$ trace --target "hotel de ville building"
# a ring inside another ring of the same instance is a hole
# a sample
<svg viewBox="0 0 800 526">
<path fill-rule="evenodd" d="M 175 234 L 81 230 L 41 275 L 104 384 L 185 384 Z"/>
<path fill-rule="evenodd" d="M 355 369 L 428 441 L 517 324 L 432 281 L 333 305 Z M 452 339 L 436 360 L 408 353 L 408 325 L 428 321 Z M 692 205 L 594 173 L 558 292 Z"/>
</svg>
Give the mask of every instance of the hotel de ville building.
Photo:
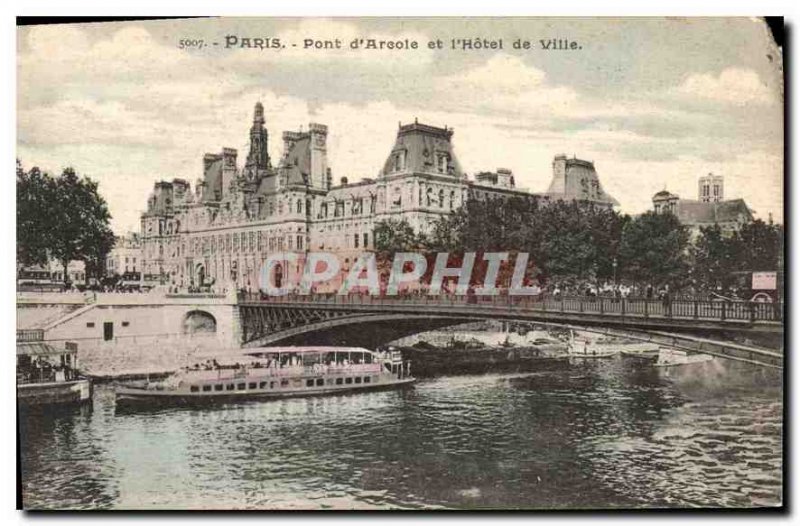
<svg viewBox="0 0 800 526">
<path fill-rule="evenodd" d="M 469 199 L 502 199 L 515 196 L 548 200 L 581 200 L 611 207 L 618 203 L 602 189 L 593 163 L 560 155 L 554 158 L 552 182 L 547 192 L 535 194 L 516 187 L 513 173 L 507 169 L 478 173 L 470 180 L 453 151 L 453 129 L 436 127 L 416 122 L 399 126 L 396 141 L 376 177 L 350 182 L 343 176 L 336 185 L 327 160 L 328 126 L 311 122 L 307 131 L 282 133 L 283 153 L 277 162 L 268 155 L 268 137 L 262 103 L 256 103 L 250 134 L 250 148 L 242 164 L 235 148 L 203 156 L 203 173 L 192 189 L 187 180 L 157 181 L 141 218 L 142 268 L 145 282 L 179 288 L 205 286 L 221 291 L 230 288 L 258 290 L 261 265 L 270 253 L 321 251 L 336 252 L 346 272 L 359 253 L 374 248 L 374 228 L 377 222 L 388 219 L 406 220 L 417 232 L 427 231 L 435 220 L 454 211 Z M 275 285 L 301 271 L 300 263 L 275 266 Z"/>
</svg>

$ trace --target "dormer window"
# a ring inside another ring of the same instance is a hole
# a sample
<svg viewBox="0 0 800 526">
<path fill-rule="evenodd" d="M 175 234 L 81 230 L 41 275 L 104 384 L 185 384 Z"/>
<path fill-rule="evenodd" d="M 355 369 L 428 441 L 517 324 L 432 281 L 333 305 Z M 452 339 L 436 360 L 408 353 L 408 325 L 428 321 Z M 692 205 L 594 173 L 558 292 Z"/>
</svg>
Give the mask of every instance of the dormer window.
<svg viewBox="0 0 800 526">
<path fill-rule="evenodd" d="M 446 154 L 440 154 L 437 158 L 437 168 L 438 172 L 443 173 L 447 173 L 448 171 L 449 156 Z"/>
<path fill-rule="evenodd" d="M 402 150 L 395 153 L 393 157 L 393 172 L 400 172 L 405 169 L 406 161 L 406 150 Z"/>
</svg>

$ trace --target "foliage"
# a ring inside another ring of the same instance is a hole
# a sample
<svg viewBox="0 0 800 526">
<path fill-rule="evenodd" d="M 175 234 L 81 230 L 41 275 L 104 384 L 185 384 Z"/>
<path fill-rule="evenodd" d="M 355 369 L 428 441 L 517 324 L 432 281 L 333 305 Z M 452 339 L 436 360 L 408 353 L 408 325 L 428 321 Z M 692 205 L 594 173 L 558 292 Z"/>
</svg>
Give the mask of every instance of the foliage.
<svg viewBox="0 0 800 526">
<path fill-rule="evenodd" d="M 765 222 L 761 220 L 756 220 L 751 223 L 742 226 L 740 230 L 734 234 L 733 240 L 737 256 L 737 266 L 740 270 L 751 271 L 769 271 L 778 270 L 783 267 L 784 233 L 783 226 Z"/>
<path fill-rule="evenodd" d="M 52 212 L 50 208 L 55 195 L 55 182 L 49 175 L 42 173 L 36 166 L 26 173 L 23 169 L 21 163 L 17 160 L 16 173 L 16 185 L 17 190 L 16 213 L 17 263 L 24 266 L 41 265 L 46 265 L 49 256 L 50 222 L 46 220 Z"/>
<path fill-rule="evenodd" d="M 386 219 L 377 222 L 374 229 L 374 240 L 376 252 L 403 252 L 415 250 L 426 244 L 424 236 L 416 234 L 413 228 L 406 220 Z"/>
<path fill-rule="evenodd" d="M 718 290 L 725 294 L 738 285 L 746 285 L 744 281 L 737 279 L 737 275 L 746 274 L 755 271 L 775 271 L 782 268 L 784 231 L 782 226 L 757 220 L 743 226 L 731 236 L 725 236 L 718 226 L 703 228 L 700 235 L 691 250 L 694 282 L 699 290 Z"/>
<path fill-rule="evenodd" d="M 102 276 L 105 257 L 114 245 L 114 236 L 109 226 L 110 214 L 105 201 L 99 193 L 97 183 L 87 177 L 79 177 L 72 168 L 66 168 L 57 179 L 33 167 L 27 174 L 18 163 L 17 174 L 17 228 L 18 260 L 20 264 L 44 264 L 50 257 L 58 260 L 63 265 L 65 280 L 67 279 L 67 267 L 70 261 L 81 260 L 86 264 L 87 275 Z"/>
<path fill-rule="evenodd" d="M 697 290 L 703 290 L 720 291 L 724 294 L 735 284 L 734 272 L 737 267 L 735 244 L 732 239 L 725 238 L 719 226 L 703 227 L 698 238 L 690 249 L 692 265 L 692 276 Z"/>
<path fill-rule="evenodd" d="M 470 200 L 458 211 L 434 223 L 432 231 L 430 248 L 434 250 L 493 251 L 527 252 L 540 275 L 569 280 L 590 279 L 611 279 L 614 273 L 614 262 L 617 257 L 622 228 L 629 218 L 614 211 L 584 203 L 559 201 L 543 204 L 537 199 L 514 197 L 501 202 L 493 200 Z"/>
<path fill-rule="evenodd" d="M 668 285 L 673 289 L 679 289 L 687 283 L 689 266 L 687 250 L 689 246 L 689 233 L 674 214 L 662 214 L 649 211 L 629 221 L 622 232 L 620 247 L 620 263 L 623 275 L 635 283 L 648 283 L 658 287 Z"/>
</svg>

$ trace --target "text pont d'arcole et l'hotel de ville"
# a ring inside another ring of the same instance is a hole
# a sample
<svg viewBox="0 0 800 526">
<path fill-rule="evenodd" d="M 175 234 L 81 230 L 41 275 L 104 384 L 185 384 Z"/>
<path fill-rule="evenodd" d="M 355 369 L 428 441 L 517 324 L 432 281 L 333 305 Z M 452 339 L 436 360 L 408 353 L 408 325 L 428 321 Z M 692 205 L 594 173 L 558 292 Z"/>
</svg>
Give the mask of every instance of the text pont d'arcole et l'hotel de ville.
<svg viewBox="0 0 800 526">
<path fill-rule="evenodd" d="M 394 50 L 399 51 L 412 50 L 472 51 L 497 50 L 579 51 L 583 48 L 579 42 L 566 38 L 551 38 L 535 39 L 515 38 L 511 39 L 478 37 L 472 38 L 459 38 L 420 40 L 406 38 L 394 39 L 354 38 L 345 40 L 337 38 L 329 39 L 305 38 L 296 42 L 270 36 L 258 37 L 234 35 L 225 35 L 221 40 L 185 37 L 179 39 L 177 44 L 180 49 L 202 49 L 206 48 L 268 50 L 277 52 L 291 48 L 311 51 L 324 50 Z"/>
</svg>

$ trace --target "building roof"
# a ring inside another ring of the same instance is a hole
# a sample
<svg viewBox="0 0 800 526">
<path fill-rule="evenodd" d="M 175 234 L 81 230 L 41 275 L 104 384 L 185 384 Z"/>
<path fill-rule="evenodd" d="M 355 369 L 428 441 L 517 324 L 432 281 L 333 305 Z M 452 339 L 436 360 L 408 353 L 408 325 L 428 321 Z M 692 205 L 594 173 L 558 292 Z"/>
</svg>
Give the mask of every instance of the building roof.
<svg viewBox="0 0 800 526">
<path fill-rule="evenodd" d="M 675 213 L 681 222 L 685 224 L 693 224 L 706 223 L 711 224 L 738 221 L 742 219 L 747 221 L 752 220 L 752 214 L 743 199 L 736 199 L 717 202 L 702 202 L 697 200 L 681 199 L 677 203 Z"/>
<path fill-rule="evenodd" d="M 575 158 L 567 158 L 564 154 L 555 156 L 553 166 L 553 176 L 549 188 L 545 194 L 557 199 L 588 201 L 607 204 L 613 206 L 620 205 L 616 199 L 604 191 L 593 162 Z"/>
<path fill-rule="evenodd" d="M 47 356 L 69 354 L 76 354 L 78 350 L 62 349 L 57 349 L 46 343 L 42 342 L 17 342 L 17 356 Z"/>
<path fill-rule="evenodd" d="M 206 154 L 204 157 L 204 177 L 205 189 L 203 201 L 206 202 L 219 200 L 222 195 L 222 178 L 223 156 L 216 154 Z"/>
<path fill-rule="evenodd" d="M 654 194 L 653 198 L 664 198 L 677 197 L 665 189 Z"/>
<path fill-rule="evenodd" d="M 284 139 L 291 134 L 292 141 L 287 142 L 289 150 L 285 152 L 284 157 L 280 165 L 279 169 L 287 184 L 292 185 L 308 185 L 311 172 L 311 137 L 310 133 L 296 132 L 285 132 Z"/>
<path fill-rule="evenodd" d="M 399 127 L 395 143 L 382 171 L 383 175 L 398 173 L 420 173 L 443 174 L 461 178 L 464 174 L 453 150 L 451 140 L 454 131 L 448 127 L 440 128 L 416 122 Z M 405 152 L 405 160 L 403 168 L 397 172 L 394 168 L 394 155 L 400 152 Z M 437 159 L 442 155 L 446 155 L 448 159 L 448 172 L 440 172 Z"/>
</svg>

